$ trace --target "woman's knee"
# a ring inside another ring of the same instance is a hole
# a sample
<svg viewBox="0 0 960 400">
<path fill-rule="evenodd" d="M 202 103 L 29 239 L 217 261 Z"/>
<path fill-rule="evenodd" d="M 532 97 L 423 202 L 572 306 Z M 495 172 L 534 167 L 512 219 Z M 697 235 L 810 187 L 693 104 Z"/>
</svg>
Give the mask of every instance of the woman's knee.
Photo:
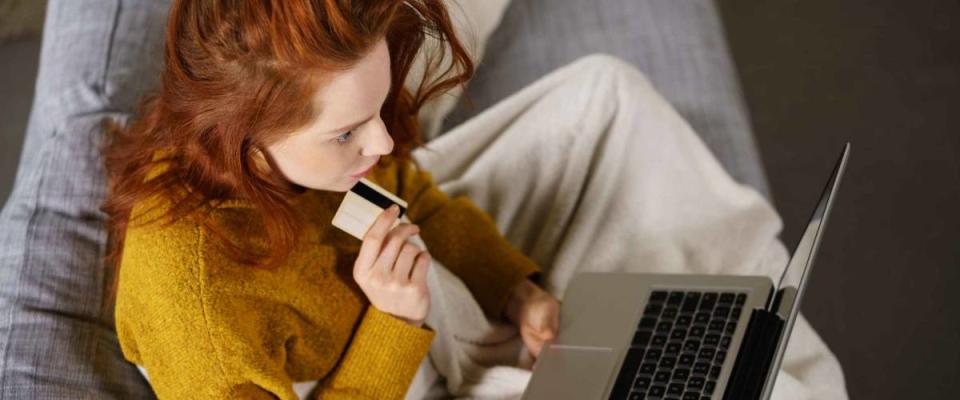
<svg viewBox="0 0 960 400">
<path fill-rule="evenodd" d="M 662 109 L 667 102 L 638 68 L 631 64 L 616 57 L 605 54 L 594 54 L 581 58 L 570 64 L 569 76 L 564 81 L 567 89 L 578 96 L 578 103 L 585 107 L 595 109 L 600 108 L 608 111 L 607 118 L 615 118 L 617 112 L 633 112 L 631 111 Z"/>
<path fill-rule="evenodd" d="M 579 58 L 571 64 L 571 69 L 576 70 L 575 75 L 584 76 L 593 76 L 601 78 L 599 81 L 595 79 L 587 79 L 595 84 L 599 83 L 596 88 L 605 90 L 626 85 L 653 90 L 653 88 L 646 76 L 635 66 L 615 56 L 602 53 L 596 53 Z"/>
</svg>

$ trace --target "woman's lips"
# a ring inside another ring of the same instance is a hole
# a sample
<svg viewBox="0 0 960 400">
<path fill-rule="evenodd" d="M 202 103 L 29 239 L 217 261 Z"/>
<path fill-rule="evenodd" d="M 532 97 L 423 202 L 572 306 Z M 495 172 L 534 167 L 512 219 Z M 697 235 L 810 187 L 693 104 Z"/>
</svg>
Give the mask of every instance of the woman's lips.
<svg viewBox="0 0 960 400">
<path fill-rule="evenodd" d="M 374 167 L 375 167 L 376 163 L 375 163 L 365 170 L 357 174 L 351 175 L 351 177 L 356 178 L 362 178 L 371 172 Z"/>
</svg>

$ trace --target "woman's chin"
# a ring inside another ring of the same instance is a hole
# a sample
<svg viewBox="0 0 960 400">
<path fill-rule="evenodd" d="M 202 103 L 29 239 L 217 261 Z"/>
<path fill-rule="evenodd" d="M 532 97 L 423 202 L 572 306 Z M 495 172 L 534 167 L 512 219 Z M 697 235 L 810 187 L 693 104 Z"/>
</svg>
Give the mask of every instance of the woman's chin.
<svg viewBox="0 0 960 400">
<path fill-rule="evenodd" d="M 323 185 L 304 185 L 306 188 L 319 191 L 335 192 L 339 192 L 344 193 L 348 191 L 353 188 L 358 181 L 359 183 L 359 178 L 357 179 L 348 178 L 338 182 L 333 182 Z"/>
<path fill-rule="evenodd" d="M 346 192 L 353 188 L 360 180 L 362 178 L 356 177 L 348 177 L 345 181 L 336 188 L 335 191 L 342 192 Z"/>
</svg>

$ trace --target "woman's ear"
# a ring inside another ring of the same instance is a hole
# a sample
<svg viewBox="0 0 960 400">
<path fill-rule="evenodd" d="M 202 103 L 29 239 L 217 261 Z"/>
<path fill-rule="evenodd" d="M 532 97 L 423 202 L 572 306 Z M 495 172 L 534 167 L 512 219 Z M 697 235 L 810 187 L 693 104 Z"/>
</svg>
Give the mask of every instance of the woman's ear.
<svg viewBox="0 0 960 400">
<path fill-rule="evenodd" d="M 253 165 L 256 172 L 261 172 L 265 175 L 270 175 L 272 169 L 271 166 L 273 164 L 272 159 L 268 160 L 269 156 L 266 151 L 262 150 L 260 146 L 256 145 L 253 145 L 250 154 L 251 160 Z"/>
</svg>

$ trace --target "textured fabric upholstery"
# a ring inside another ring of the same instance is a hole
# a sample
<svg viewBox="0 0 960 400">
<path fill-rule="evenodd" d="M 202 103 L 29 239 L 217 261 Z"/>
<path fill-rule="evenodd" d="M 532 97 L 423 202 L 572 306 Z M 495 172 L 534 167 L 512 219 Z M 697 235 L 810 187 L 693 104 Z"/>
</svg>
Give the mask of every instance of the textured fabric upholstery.
<svg viewBox="0 0 960 400">
<path fill-rule="evenodd" d="M 649 78 L 656 88 L 690 124 L 734 178 L 768 195 L 767 185 L 718 13 L 713 0 L 599 0 L 593 1 L 513 0 L 507 8 L 498 28 L 486 43 L 486 53 L 465 95 L 474 105 L 461 101 L 443 125 L 449 129 L 551 71 L 585 55 L 599 52 L 613 55 L 635 65 Z"/>
<path fill-rule="evenodd" d="M 98 209 L 105 193 L 104 173 L 98 149 L 102 144 L 102 122 L 107 118 L 128 119 L 143 93 L 156 85 L 161 62 L 162 36 L 169 2 L 156 0 L 49 0 L 36 93 L 14 189 L 0 214 L 0 398 L 60 399 L 153 398 L 153 394 L 134 366 L 122 358 L 113 327 L 111 310 L 104 305 L 103 288 L 108 278 L 100 262 L 105 246 L 104 214 Z M 607 51 L 639 66 L 699 133 L 734 177 L 764 190 L 765 185 L 714 6 L 709 0 L 676 1 L 672 0 L 514 0 L 491 39 L 468 94 L 479 107 L 467 110 L 462 107 L 447 121 L 450 127 L 555 68 L 588 53 Z"/>
<path fill-rule="evenodd" d="M 0 399 L 149 398 L 153 396 L 136 369 L 123 359 L 112 325 L 112 312 L 104 306 L 103 288 L 107 277 L 100 262 L 105 246 L 104 214 L 97 209 L 105 194 L 104 172 L 98 150 L 103 138 L 102 122 L 109 117 L 123 118 L 133 112 L 140 96 L 157 82 L 162 36 L 168 5 L 162 1 L 100 0 L 96 1 L 52 0 L 48 5 L 36 92 L 14 188 L 0 216 L 0 362 Z"/>
</svg>

